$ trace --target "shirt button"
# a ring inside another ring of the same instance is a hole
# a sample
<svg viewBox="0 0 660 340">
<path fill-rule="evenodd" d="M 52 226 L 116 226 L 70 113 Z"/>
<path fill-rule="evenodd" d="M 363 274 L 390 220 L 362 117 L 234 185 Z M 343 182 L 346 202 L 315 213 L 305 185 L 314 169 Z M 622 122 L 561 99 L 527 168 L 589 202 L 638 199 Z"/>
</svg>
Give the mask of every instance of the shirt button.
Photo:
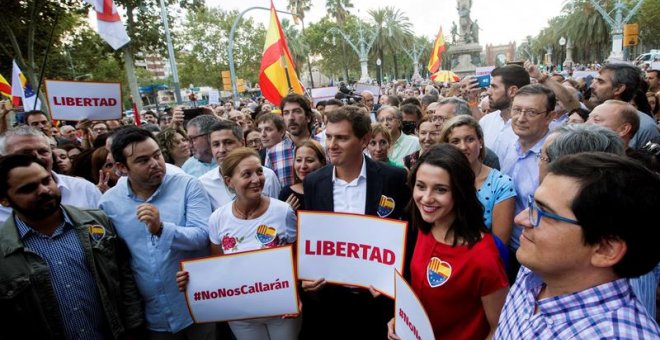
<svg viewBox="0 0 660 340">
<path fill-rule="evenodd" d="M 74 307 L 73 310 L 74 311 L 78 311 L 78 307 Z"/>
<path fill-rule="evenodd" d="M 65 286 L 66 288 L 70 288 L 72 286 L 70 284 L 66 284 Z"/>
<path fill-rule="evenodd" d="M 64 264 L 61 262 L 63 261 L 61 261 L 56 262 L 60 265 Z"/>
<path fill-rule="evenodd" d="M 553 320 L 551 319 L 547 319 L 547 321 L 546 322 L 551 325 L 553 324 Z"/>
</svg>

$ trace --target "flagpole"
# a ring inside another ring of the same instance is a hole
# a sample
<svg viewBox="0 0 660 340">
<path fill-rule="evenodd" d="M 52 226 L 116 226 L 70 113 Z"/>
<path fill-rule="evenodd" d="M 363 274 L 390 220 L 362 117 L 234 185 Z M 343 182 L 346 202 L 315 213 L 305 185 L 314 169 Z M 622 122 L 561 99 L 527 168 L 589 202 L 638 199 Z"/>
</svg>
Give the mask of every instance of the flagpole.
<svg viewBox="0 0 660 340">
<path fill-rule="evenodd" d="M 283 63 L 283 65 L 285 72 L 287 83 L 287 84 L 289 88 L 289 93 L 291 93 L 293 89 L 290 78 L 289 73 L 288 66 L 285 55 L 281 55 L 280 59 Z"/>
<path fill-rule="evenodd" d="M 42 64 L 40 75 L 37 84 L 35 95 L 34 105 L 32 111 L 36 110 L 37 105 L 40 91 L 41 84 L 43 79 L 47 62 L 48 56 L 53 39 L 55 29 L 57 25 L 59 17 L 59 13 L 56 13 L 48 44 L 46 50 Z M 52 117 L 50 117 L 50 113 L 48 113 L 48 117 L 52 119 Z"/>
</svg>

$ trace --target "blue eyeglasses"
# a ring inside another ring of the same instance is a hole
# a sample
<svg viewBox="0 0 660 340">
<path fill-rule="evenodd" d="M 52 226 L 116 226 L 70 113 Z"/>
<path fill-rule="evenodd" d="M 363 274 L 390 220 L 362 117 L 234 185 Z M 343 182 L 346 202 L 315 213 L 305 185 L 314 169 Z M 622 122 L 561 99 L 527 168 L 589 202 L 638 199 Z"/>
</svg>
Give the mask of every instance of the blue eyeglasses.
<svg viewBox="0 0 660 340">
<path fill-rule="evenodd" d="M 578 221 L 574 220 L 551 213 L 541 210 L 536 204 L 534 200 L 534 196 L 529 194 L 528 199 L 529 221 L 531 225 L 535 228 L 539 226 L 542 217 L 547 217 L 555 220 L 577 225 L 579 224 Z"/>
</svg>

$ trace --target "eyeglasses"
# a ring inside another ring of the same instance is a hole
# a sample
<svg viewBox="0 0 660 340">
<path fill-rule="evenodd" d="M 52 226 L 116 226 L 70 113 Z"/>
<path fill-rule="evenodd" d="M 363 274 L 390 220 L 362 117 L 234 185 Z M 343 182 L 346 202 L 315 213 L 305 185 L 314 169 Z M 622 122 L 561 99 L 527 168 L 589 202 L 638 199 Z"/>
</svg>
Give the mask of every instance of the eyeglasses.
<svg viewBox="0 0 660 340">
<path fill-rule="evenodd" d="M 391 122 L 395 120 L 395 118 L 393 117 L 383 117 L 377 120 L 380 123 Z"/>
<path fill-rule="evenodd" d="M 206 136 L 209 134 L 198 134 L 200 135 L 193 136 L 189 136 L 188 139 L 191 143 L 195 141 L 198 137 Z"/>
<path fill-rule="evenodd" d="M 529 220 L 530 224 L 535 228 L 539 226 L 542 217 L 548 217 L 548 218 L 576 225 L 579 225 L 578 221 L 574 220 L 541 210 L 536 204 L 534 200 L 534 196 L 529 194 L 528 199 L 528 204 L 527 209 L 528 207 Z"/>
<path fill-rule="evenodd" d="M 514 107 L 511 109 L 512 113 L 513 113 L 517 115 L 521 114 L 525 114 L 529 117 L 536 117 L 540 115 L 541 114 L 547 113 L 549 111 L 543 111 L 539 112 L 534 109 L 526 109 L 518 107 Z"/>
<path fill-rule="evenodd" d="M 443 123 L 449 118 L 443 117 L 445 116 L 435 115 L 430 115 L 429 117 L 429 121 L 435 123 L 435 122 L 439 123 Z"/>
</svg>

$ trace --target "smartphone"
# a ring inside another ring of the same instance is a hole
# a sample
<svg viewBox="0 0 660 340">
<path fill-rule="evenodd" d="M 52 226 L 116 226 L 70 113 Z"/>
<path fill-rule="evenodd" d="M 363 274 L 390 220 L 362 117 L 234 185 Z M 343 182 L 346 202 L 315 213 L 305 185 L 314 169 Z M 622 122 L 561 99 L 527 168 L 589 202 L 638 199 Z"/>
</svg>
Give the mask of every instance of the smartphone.
<svg viewBox="0 0 660 340">
<path fill-rule="evenodd" d="M 487 88 L 490 86 L 491 78 L 490 74 L 484 74 L 486 75 L 482 75 L 476 76 L 474 77 L 479 85 L 480 88 Z"/>
<path fill-rule="evenodd" d="M 188 121 L 202 114 L 204 114 L 204 110 L 201 108 L 192 108 L 188 109 L 183 109 L 184 116 L 184 120 L 187 121 Z"/>
</svg>

